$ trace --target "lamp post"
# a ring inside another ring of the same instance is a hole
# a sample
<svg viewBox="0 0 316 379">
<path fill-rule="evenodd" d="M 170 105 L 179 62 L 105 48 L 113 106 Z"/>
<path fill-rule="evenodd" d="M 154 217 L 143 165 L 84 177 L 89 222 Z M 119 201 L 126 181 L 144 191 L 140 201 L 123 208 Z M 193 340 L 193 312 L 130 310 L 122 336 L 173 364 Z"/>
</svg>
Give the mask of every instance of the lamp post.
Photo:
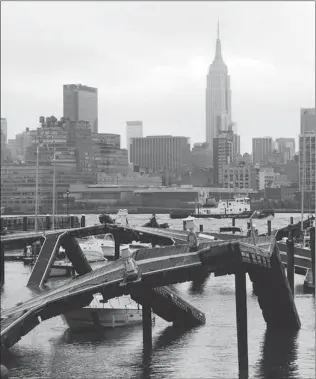
<svg viewBox="0 0 316 379">
<path fill-rule="evenodd" d="M 55 207 L 56 189 L 56 155 L 54 152 L 53 163 L 53 190 L 52 207 L 52 228 L 54 231 L 55 227 Z"/>
<path fill-rule="evenodd" d="M 68 205 L 69 193 L 70 193 L 68 189 L 66 192 L 66 212 L 68 217 L 68 212 L 69 214 L 68 209 Z"/>
</svg>

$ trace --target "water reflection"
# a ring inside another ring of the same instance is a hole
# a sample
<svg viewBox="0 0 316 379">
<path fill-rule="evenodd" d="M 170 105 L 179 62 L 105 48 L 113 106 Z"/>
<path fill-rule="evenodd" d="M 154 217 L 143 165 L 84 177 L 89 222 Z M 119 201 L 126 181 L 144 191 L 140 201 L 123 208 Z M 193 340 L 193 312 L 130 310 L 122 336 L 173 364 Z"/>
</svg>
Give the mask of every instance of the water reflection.
<svg viewBox="0 0 316 379">
<path fill-rule="evenodd" d="M 187 328 L 175 326 L 167 326 L 158 336 L 154 342 L 152 350 L 144 348 L 142 355 L 142 369 L 139 378 L 143 379 L 147 379 L 156 373 L 157 368 L 152 363 L 155 352 L 158 353 L 158 351 L 165 351 L 169 347 L 177 343 L 182 339 L 186 337 L 194 331 L 197 327 Z M 162 378 L 162 374 L 159 370 L 159 377 Z"/>
<path fill-rule="evenodd" d="M 204 275 L 202 275 L 198 278 L 195 278 L 191 283 L 191 285 L 189 289 L 189 292 L 191 295 L 202 294 L 204 291 L 205 286 L 211 274 L 212 273 L 208 273 Z"/>
<path fill-rule="evenodd" d="M 262 357 L 258 364 L 258 377 L 263 379 L 280 378 L 299 378 L 298 370 L 298 366 L 296 362 L 297 358 L 298 342 L 297 343 L 298 332 L 282 332 L 268 331 L 265 332 L 264 340 L 261 349 Z"/>
</svg>

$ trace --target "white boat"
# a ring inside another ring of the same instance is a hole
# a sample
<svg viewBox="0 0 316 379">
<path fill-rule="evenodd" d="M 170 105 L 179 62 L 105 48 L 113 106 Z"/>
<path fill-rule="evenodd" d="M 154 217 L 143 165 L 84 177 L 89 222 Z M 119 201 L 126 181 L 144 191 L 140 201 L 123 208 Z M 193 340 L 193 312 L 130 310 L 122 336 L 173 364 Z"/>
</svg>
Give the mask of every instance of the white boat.
<svg viewBox="0 0 316 379">
<path fill-rule="evenodd" d="M 103 235 L 99 235 L 94 238 L 97 240 L 100 247 L 105 258 L 109 259 L 113 259 L 115 255 L 115 243 L 114 238 L 112 234 L 107 234 Z M 122 244 L 120 247 L 120 251 L 128 246 L 131 251 L 131 252 L 144 248 L 151 248 L 152 246 L 151 244 L 147 243 L 140 243 L 136 241 L 131 242 L 133 243 L 127 244 Z"/>
<path fill-rule="evenodd" d="M 80 246 L 88 261 L 89 262 L 93 263 L 94 262 L 102 262 L 107 260 L 105 256 L 98 240 L 93 236 L 88 236 L 90 237 L 81 238 L 77 238 L 77 240 Z"/>
<path fill-rule="evenodd" d="M 66 313 L 61 316 L 64 322 L 68 325 L 70 329 L 77 329 L 92 328 L 98 326 L 106 328 L 111 328 L 139 324 L 142 322 L 142 310 L 141 306 L 131 299 L 131 297 L 127 295 L 111 299 L 104 303 L 103 300 L 102 295 L 96 293 L 93 300 L 89 306 Z"/>
</svg>

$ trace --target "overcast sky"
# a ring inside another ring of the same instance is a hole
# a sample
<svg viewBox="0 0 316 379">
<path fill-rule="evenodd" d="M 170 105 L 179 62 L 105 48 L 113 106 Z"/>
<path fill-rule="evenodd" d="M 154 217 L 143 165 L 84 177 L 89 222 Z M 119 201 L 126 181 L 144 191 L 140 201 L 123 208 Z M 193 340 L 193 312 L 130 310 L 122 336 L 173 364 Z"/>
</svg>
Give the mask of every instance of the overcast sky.
<svg viewBox="0 0 316 379">
<path fill-rule="evenodd" d="M 205 97 L 206 75 L 215 52 L 217 21 L 219 17 L 223 56 L 231 76 L 232 102 L 232 115 L 241 136 L 241 152 L 251 152 L 251 138 L 259 136 L 286 137 L 297 137 L 299 132 L 299 113 L 301 107 L 315 107 L 315 6 L 314 2 L 180 2 L 22 2 L 1 2 L 1 116 L 8 119 L 9 139 L 26 127 L 37 128 L 39 115 L 62 117 L 62 84 L 79 83 L 97 87 L 99 92 L 99 132 L 120 133 L 125 147 L 125 120 L 144 120 L 144 135 L 161 134 L 185 135 L 191 138 L 191 143 L 205 141 Z"/>
</svg>

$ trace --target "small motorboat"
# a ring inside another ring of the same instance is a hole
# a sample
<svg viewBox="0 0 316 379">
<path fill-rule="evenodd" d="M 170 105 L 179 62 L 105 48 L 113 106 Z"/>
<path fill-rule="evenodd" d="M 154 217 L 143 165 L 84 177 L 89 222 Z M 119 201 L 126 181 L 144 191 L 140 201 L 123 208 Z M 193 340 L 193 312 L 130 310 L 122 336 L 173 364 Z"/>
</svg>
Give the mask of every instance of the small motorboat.
<svg viewBox="0 0 316 379">
<path fill-rule="evenodd" d="M 102 250 L 102 253 L 105 258 L 109 260 L 113 260 L 115 256 L 115 243 L 114 238 L 112 234 L 107 234 L 103 235 L 99 235 L 94 238 L 98 241 L 99 246 Z M 147 243 L 142 243 L 135 241 L 131 242 L 133 243 L 127 244 L 122 244 L 120 247 L 120 251 L 121 251 L 127 247 L 133 252 L 133 251 L 145 248 L 151 248 L 152 246 L 151 244 Z"/>
<path fill-rule="evenodd" d="M 98 239 L 93 236 L 89 236 L 89 237 L 80 238 L 76 238 L 83 252 L 87 259 L 89 263 L 97 262 L 101 262 L 106 261 L 106 258 L 101 247 Z"/>
<path fill-rule="evenodd" d="M 131 299 L 129 295 L 114 298 L 104 302 L 101 294 L 95 294 L 93 299 L 89 306 L 66 313 L 61 316 L 63 320 L 69 327 L 69 328 L 74 330 L 98 327 L 108 328 L 112 328 L 133 325 L 142 323 L 142 309 L 140 305 Z"/>
</svg>

